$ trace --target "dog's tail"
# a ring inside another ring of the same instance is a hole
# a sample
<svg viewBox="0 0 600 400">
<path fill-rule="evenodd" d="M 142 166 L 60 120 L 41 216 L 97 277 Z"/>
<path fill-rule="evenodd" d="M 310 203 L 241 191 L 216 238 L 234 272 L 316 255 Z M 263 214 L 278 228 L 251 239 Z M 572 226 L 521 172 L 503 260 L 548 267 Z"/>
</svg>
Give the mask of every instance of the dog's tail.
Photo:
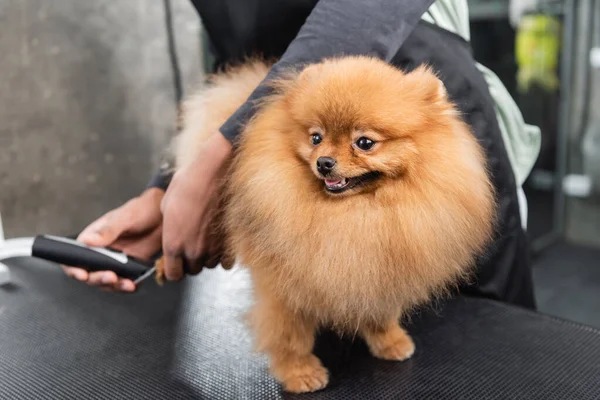
<svg viewBox="0 0 600 400">
<path fill-rule="evenodd" d="M 269 66 L 265 61 L 256 60 L 248 62 L 241 66 L 228 69 L 224 72 L 209 76 L 204 86 L 183 103 L 181 116 L 182 130 L 174 139 L 171 149 L 176 168 L 180 168 L 190 163 L 197 158 L 199 150 L 203 144 L 211 134 L 218 130 L 223 123 L 243 104 L 268 73 Z"/>
<path fill-rule="evenodd" d="M 180 111 L 179 120 L 181 130 L 171 143 L 168 152 L 169 158 L 173 160 L 175 170 L 186 166 L 198 158 L 200 149 L 210 135 L 217 131 L 224 122 L 244 103 L 256 88 L 265 79 L 271 64 L 261 60 L 251 60 L 240 66 L 230 68 L 223 72 L 209 76 L 204 85 L 192 95 L 184 101 Z M 222 222 L 223 203 L 225 199 L 221 199 L 221 203 L 217 208 L 217 213 L 214 217 L 208 235 L 212 237 L 209 242 L 218 244 L 216 248 L 206 249 L 212 252 L 209 256 L 218 260 L 224 269 L 230 269 L 235 263 L 235 255 L 229 251 L 226 232 Z M 157 282 L 162 283 L 164 274 L 164 264 L 162 258 L 156 263 L 157 269 L 156 276 Z"/>
</svg>

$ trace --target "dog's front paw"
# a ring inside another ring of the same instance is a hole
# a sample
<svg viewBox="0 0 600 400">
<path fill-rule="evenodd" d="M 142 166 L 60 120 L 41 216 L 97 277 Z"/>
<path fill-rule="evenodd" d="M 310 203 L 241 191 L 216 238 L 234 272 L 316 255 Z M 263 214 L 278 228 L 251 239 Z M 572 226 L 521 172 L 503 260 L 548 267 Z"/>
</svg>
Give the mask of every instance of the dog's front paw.
<svg viewBox="0 0 600 400">
<path fill-rule="evenodd" d="M 279 371 L 273 371 L 280 379 L 285 391 L 295 393 L 302 393 L 318 391 L 326 387 L 328 383 L 328 371 L 322 365 L 319 359 L 316 356 L 312 355 L 298 362 L 291 363 L 284 367 L 278 367 Z"/>
<path fill-rule="evenodd" d="M 386 360 L 399 361 L 407 360 L 414 354 L 415 348 L 414 342 L 412 340 L 408 335 L 403 336 L 405 337 L 400 338 L 396 341 L 389 344 L 384 345 L 383 347 L 371 350 L 374 356 L 378 358 Z"/>
<path fill-rule="evenodd" d="M 366 329 L 364 332 L 364 337 L 373 356 L 385 360 L 402 361 L 408 359 L 414 354 L 415 348 L 415 344 L 409 335 L 396 323 L 391 323 L 386 329 L 380 330 L 374 330 Z"/>
</svg>

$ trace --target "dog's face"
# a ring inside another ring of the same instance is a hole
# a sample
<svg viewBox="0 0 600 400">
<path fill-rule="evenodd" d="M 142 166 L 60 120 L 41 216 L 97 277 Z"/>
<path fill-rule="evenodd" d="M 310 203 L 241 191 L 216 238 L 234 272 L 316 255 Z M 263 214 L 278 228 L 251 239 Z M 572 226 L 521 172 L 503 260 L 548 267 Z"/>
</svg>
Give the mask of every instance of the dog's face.
<svg viewBox="0 0 600 400">
<path fill-rule="evenodd" d="M 327 127 L 315 125 L 309 128 L 306 137 L 307 144 L 301 144 L 298 148 L 317 178 L 323 181 L 324 188 L 327 193 L 333 195 L 346 195 L 358 193 L 374 187 L 378 182 L 387 168 L 381 165 L 379 159 L 385 151 L 385 137 L 374 130 L 365 130 L 359 127 L 349 127 L 340 131 L 328 131 Z"/>
<path fill-rule="evenodd" d="M 433 105 L 441 98 L 445 98 L 445 92 L 440 81 L 428 70 L 420 68 L 409 74 L 378 62 L 366 63 L 364 59 L 355 61 L 347 59 L 341 62 L 334 60 L 307 67 L 290 88 L 286 96 L 287 109 L 293 120 L 293 138 L 296 152 L 312 171 L 316 179 L 320 180 L 326 193 L 333 196 L 349 196 L 375 190 L 388 179 L 401 179 L 417 162 L 419 151 L 419 140 L 415 140 L 417 135 L 427 135 L 428 124 L 435 120 Z"/>
</svg>

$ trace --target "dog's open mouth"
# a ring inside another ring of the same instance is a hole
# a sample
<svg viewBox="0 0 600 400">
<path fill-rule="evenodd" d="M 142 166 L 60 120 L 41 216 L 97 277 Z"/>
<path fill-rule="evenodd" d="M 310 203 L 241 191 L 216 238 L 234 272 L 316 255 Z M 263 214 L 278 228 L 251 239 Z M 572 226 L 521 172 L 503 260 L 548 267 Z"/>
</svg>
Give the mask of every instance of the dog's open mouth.
<svg viewBox="0 0 600 400">
<path fill-rule="evenodd" d="M 335 193 L 341 193 L 361 185 L 364 185 L 371 182 L 379 177 L 380 173 L 376 171 L 372 171 L 356 177 L 346 178 L 338 178 L 334 179 L 326 178 L 324 179 L 325 187 L 328 192 Z"/>
</svg>

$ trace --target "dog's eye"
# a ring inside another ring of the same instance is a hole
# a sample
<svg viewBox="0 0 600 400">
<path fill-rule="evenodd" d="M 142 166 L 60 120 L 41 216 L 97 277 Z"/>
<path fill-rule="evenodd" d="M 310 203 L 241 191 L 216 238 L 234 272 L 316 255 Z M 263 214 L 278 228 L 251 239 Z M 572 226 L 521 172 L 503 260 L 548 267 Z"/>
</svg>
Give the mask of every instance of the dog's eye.
<svg viewBox="0 0 600 400">
<path fill-rule="evenodd" d="M 317 145 L 321 143 L 323 139 L 321 135 L 321 134 L 316 133 L 311 135 L 311 140 L 312 144 L 316 146 Z"/>
<path fill-rule="evenodd" d="M 371 149 L 374 145 L 375 141 L 365 137 L 360 137 L 355 143 L 356 147 L 357 147 L 362 150 L 367 151 Z"/>
</svg>

